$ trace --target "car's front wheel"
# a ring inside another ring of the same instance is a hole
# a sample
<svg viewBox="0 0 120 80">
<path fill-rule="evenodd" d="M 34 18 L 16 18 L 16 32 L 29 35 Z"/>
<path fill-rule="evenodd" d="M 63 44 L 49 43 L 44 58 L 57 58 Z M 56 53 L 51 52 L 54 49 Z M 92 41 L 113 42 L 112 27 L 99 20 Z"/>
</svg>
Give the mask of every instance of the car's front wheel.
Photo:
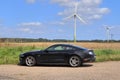
<svg viewBox="0 0 120 80">
<path fill-rule="evenodd" d="M 36 59 L 32 56 L 27 56 L 25 60 L 26 65 L 29 66 L 34 66 L 36 63 Z"/>
<path fill-rule="evenodd" d="M 71 56 L 69 59 L 69 65 L 73 67 L 77 67 L 81 65 L 82 63 L 81 59 L 77 56 Z"/>
</svg>

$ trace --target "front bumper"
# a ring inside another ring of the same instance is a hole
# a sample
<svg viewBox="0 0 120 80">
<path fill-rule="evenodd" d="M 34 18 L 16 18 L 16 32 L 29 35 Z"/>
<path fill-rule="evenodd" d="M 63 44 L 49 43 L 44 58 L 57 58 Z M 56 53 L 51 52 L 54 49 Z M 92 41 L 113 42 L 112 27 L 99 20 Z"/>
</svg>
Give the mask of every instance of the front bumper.
<svg viewBox="0 0 120 80">
<path fill-rule="evenodd" d="M 96 58 L 96 56 L 91 56 L 93 57 L 85 58 L 84 57 L 83 62 L 95 62 Z"/>
<path fill-rule="evenodd" d="M 23 55 L 21 54 L 20 53 L 19 60 L 19 64 L 23 65 L 24 63 L 25 65 L 25 59 Z"/>
</svg>

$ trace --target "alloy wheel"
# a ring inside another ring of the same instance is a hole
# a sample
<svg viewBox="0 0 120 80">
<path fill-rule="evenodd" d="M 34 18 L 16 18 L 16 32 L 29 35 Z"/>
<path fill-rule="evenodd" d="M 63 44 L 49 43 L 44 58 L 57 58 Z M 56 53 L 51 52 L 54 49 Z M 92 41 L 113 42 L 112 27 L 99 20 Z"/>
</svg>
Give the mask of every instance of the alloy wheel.
<svg viewBox="0 0 120 80">
<path fill-rule="evenodd" d="M 76 67 L 80 66 L 81 62 L 79 57 L 77 56 L 72 56 L 71 58 L 70 56 L 69 62 L 70 66 L 75 67 Z"/>
<path fill-rule="evenodd" d="M 36 61 L 34 57 L 33 56 L 30 56 L 26 57 L 26 58 L 25 62 L 26 60 L 26 65 L 29 66 L 34 66 L 36 63 Z"/>
</svg>

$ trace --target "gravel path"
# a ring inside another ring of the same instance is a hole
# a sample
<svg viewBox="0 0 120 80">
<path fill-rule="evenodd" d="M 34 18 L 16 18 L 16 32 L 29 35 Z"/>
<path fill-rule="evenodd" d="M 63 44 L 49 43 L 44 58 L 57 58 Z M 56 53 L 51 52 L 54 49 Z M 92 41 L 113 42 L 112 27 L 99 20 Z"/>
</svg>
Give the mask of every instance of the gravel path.
<svg viewBox="0 0 120 80">
<path fill-rule="evenodd" d="M 30 67 L 15 65 L 0 65 L 0 80 L 120 80 L 120 61 L 112 61 L 114 62 L 110 62 L 94 63 L 88 63 L 83 65 L 85 66 L 75 68 L 64 66 L 40 66 Z"/>
</svg>

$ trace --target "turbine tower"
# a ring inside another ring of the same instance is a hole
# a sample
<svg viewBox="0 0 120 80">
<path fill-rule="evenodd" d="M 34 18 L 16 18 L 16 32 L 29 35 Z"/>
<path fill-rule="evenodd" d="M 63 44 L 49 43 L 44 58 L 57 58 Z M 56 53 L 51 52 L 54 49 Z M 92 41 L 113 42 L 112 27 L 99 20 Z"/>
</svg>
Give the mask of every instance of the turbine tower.
<svg viewBox="0 0 120 80">
<path fill-rule="evenodd" d="M 111 42 L 110 41 L 112 37 L 111 32 L 111 29 L 114 28 L 106 25 L 105 26 L 107 38 L 107 42 Z"/>
<path fill-rule="evenodd" d="M 74 19 L 74 42 L 76 42 L 76 28 L 77 22 L 76 24 L 77 17 L 82 23 L 86 24 L 86 22 L 79 16 L 77 12 L 78 8 L 78 3 L 75 3 L 75 9 L 74 13 L 70 16 L 69 16 L 64 19 L 68 19 L 73 17 Z"/>
</svg>

